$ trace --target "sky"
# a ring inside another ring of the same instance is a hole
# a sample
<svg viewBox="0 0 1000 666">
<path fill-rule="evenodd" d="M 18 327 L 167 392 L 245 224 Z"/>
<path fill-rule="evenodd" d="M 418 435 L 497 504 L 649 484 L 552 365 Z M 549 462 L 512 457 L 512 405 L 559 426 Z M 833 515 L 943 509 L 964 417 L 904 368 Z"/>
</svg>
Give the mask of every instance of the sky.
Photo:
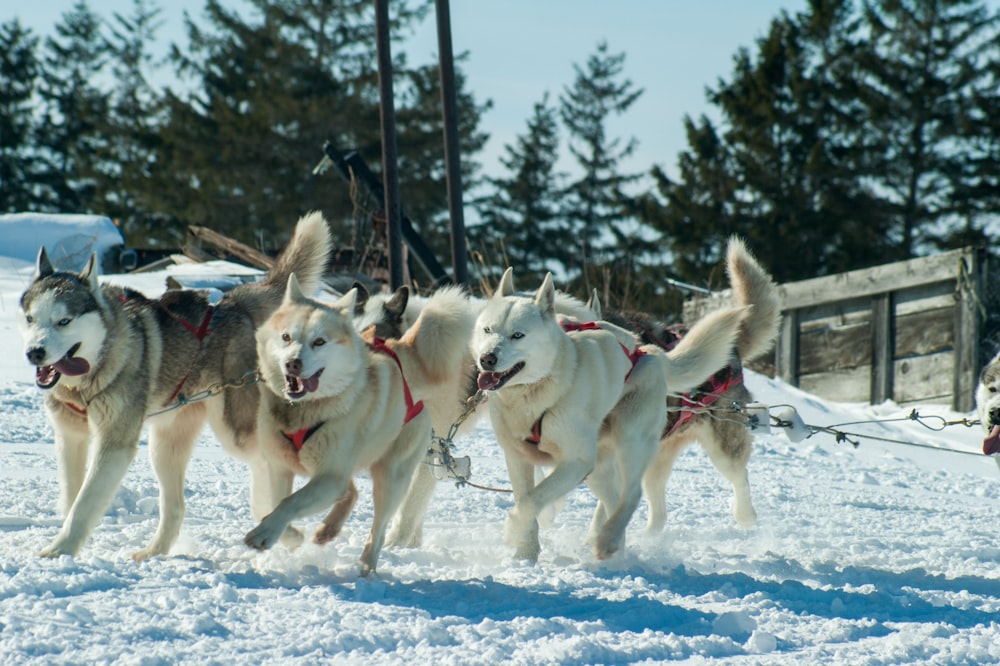
<svg viewBox="0 0 1000 666">
<path fill-rule="evenodd" d="M 255 524 L 250 514 L 247 466 L 226 455 L 210 431 L 203 432 L 192 455 L 185 486 L 187 513 L 171 554 L 137 563 L 130 557 L 156 532 L 158 490 L 145 436 L 115 498 L 78 555 L 49 560 L 33 555 L 56 535 L 61 522 L 53 436 L 16 325 L 18 297 L 32 277 L 34 251 L 14 255 L 0 242 L 0 347 L 10 352 L 0 357 L 0 664 L 15 666 L 98 664 L 157 666 L 442 665 L 626 664 L 887 666 L 1000 664 L 1000 468 L 980 453 L 984 431 L 959 424 L 932 430 L 907 416 L 915 408 L 931 427 L 966 417 L 940 405 L 835 403 L 748 370 L 745 381 L 757 400 L 779 415 L 788 404 L 808 423 L 860 434 L 857 447 L 822 433 L 794 442 L 779 427 L 756 433 L 748 471 L 758 525 L 743 530 L 729 513 L 732 490 L 697 445 L 679 455 L 666 492 L 669 519 L 663 532 L 646 532 L 647 502 L 641 502 L 628 528 L 624 551 L 598 562 L 585 538 L 597 501 L 582 484 L 567 496 L 565 507 L 539 531 L 543 551 L 535 566 L 516 560 L 502 537 L 510 495 L 441 481 L 434 491 L 420 548 L 383 548 L 375 576 L 360 579 L 358 562 L 373 516 L 371 478 L 358 473 L 359 500 L 341 535 L 329 544 L 254 551 L 241 539 Z M 453 443 L 457 454 L 470 456 L 474 483 L 504 490 L 510 487 L 501 449 L 486 417 Z M 234 265 L 212 262 L 101 279 L 160 295 L 167 274 L 222 278 Z M 309 534 L 319 525 L 320 514 L 295 522 Z M 0 237 L 28 235 L 31 228 L 0 230 Z"/>
<path fill-rule="evenodd" d="M 534 105 L 548 92 L 553 101 L 574 80 L 574 64 L 583 65 L 602 40 L 607 42 L 611 53 L 626 53 L 624 75 L 645 91 L 625 116 L 609 123 L 609 135 L 639 140 L 637 152 L 623 167 L 634 172 L 644 172 L 655 163 L 675 175 L 676 156 L 687 147 L 682 118 L 712 113 L 705 100 L 705 88 L 730 75 L 733 57 L 740 47 L 751 48 L 783 8 L 793 14 L 806 8 L 803 0 L 505 0 L 451 0 L 450 5 L 453 51 L 470 53 L 462 67 L 478 100 L 492 99 L 493 107 L 482 119 L 482 129 L 492 137 L 479 159 L 487 173 L 500 173 L 498 159 L 525 129 Z M 39 34 L 50 34 L 58 16 L 72 7 L 74 0 L 49 0 L 31 3 L 5 3 L 0 11 L 0 22 L 16 18 Z M 158 36 L 164 50 L 169 42 L 183 43 L 182 16 L 186 10 L 197 20 L 204 5 L 204 0 L 172 0 L 162 3 L 164 24 Z M 404 46 L 412 62 L 436 61 L 438 51 L 435 20 L 432 14 Z M 132 0 L 102 0 L 89 3 L 104 17 L 131 12 Z M 223 0 L 224 6 L 242 8 L 245 3 Z"/>
</svg>

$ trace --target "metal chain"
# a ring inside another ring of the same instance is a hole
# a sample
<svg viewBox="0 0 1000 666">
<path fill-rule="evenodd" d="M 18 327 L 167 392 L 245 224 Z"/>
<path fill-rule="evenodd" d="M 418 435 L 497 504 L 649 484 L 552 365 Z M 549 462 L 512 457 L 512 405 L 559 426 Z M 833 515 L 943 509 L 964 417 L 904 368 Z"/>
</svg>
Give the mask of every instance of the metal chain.
<svg viewBox="0 0 1000 666">
<path fill-rule="evenodd" d="M 245 372 L 238 380 L 221 382 L 210 385 L 203 390 L 189 396 L 179 393 L 175 402 L 161 410 L 147 414 L 147 418 L 163 414 L 173 410 L 178 409 L 189 404 L 205 400 L 231 388 L 240 388 L 260 382 L 262 378 L 259 369 L 255 369 Z"/>
</svg>

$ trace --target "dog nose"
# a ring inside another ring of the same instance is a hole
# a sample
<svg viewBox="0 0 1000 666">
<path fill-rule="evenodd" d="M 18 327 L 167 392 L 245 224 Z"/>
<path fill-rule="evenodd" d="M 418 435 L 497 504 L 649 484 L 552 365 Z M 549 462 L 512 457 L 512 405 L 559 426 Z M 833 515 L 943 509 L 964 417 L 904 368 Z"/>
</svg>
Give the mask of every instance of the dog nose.
<svg viewBox="0 0 1000 666">
<path fill-rule="evenodd" d="M 481 368 L 485 370 L 490 371 L 494 369 L 497 362 L 497 358 L 495 354 L 491 352 L 488 352 L 481 355 L 479 360 Z"/>
<path fill-rule="evenodd" d="M 1000 425 L 1000 408 L 994 408 L 989 411 L 989 415 L 990 423 L 987 425 Z"/>
<path fill-rule="evenodd" d="M 287 374 L 297 376 L 301 373 L 302 369 L 302 362 L 300 358 L 294 358 L 286 362 L 285 366 Z"/>
<path fill-rule="evenodd" d="M 46 357 L 46 351 L 44 347 L 35 347 L 28 350 L 26 354 L 28 361 L 35 365 L 41 365 Z"/>
</svg>

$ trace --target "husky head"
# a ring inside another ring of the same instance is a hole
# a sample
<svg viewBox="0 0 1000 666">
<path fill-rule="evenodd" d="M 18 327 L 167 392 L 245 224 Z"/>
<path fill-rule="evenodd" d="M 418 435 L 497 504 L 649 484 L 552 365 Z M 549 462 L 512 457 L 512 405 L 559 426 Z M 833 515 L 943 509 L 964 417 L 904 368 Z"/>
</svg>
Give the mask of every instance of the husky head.
<svg viewBox="0 0 1000 666">
<path fill-rule="evenodd" d="M 75 386 L 99 364 L 107 332 L 104 316 L 105 303 L 97 278 L 96 255 L 92 255 L 86 266 L 79 274 L 55 271 L 43 246 L 39 253 L 32 285 L 21 295 L 19 326 L 25 345 L 25 353 L 29 362 L 36 367 L 36 385 L 43 389 L 53 388 L 62 379 L 65 385 Z"/>
<path fill-rule="evenodd" d="M 555 307 L 555 292 L 551 275 L 547 275 L 535 295 L 531 297 L 517 295 L 513 287 L 512 269 L 507 268 L 496 291 L 488 301 L 477 319 L 472 342 L 472 349 L 479 373 L 477 384 L 480 389 L 496 391 L 507 385 L 531 384 L 550 376 L 556 353 L 556 337 L 563 334 L 556 320 Z"/>
<path fill-rule="evenodd" d="M 988 435 L 984 440 L 983 450 L 986 455 L 1000 453 L 1000 352 L 982 369 L 976 394 L 976 401 L 979 418 Z"/>
<path fill-rule="evenodd" d="M 296 276 L 292 274 L 289 278 L 282 304 L 256 333 L 257 349 L 263 377 L 271 391 L 293 402 L 306 399 L 317 399 L 338 395 L 351 386 L 364 361 L 364 343 L 355 331 L 352 324 L 356 292 L 353 288 L 336 303 L 326 304 L 311 299 L 303 294 Z"/>
<path fill-rule="evenodd" d="M 355 326 L 358 331 L 365 332 L 374 325 L 374 335 L 383 339 L 397 339 L 401 337 L 407 328 L 409 323 L 405 315 L 409 299 L 409 288 L 403 284 L 392 295 L 382 294 L 376 294 L 367 297 L 363 303 L 359 303 L 355 310 Z M 355 288 L 365 288 L 359 283 L 355 283 Z"/>
</svg>

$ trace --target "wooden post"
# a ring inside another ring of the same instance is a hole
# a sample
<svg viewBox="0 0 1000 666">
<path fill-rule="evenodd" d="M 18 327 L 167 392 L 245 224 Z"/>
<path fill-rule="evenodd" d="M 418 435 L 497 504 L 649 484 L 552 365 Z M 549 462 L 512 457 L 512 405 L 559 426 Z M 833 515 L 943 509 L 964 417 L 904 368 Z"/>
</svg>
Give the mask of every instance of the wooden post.
<svg viewBox="0 0 1000 666">
<path fill-rule="evenodd" d="M 893 345 L 894 341 L 893 330 L 893 301 L 891 291 L 873 296 L 871 300 L 872 308 L 871 334 L 872 367 L 870 400 L 871 404 L 879 404 L 893 397 Z"/>
<path fill-rule="evenodd" d="M 776 357 L 776 375 L 792 386 L 797 386 L 799 377 L 799 311 L 793 308 L 782 313 Z"/>
<path fill-rule="evenodd" d="M 968 412 L 975 408 L 974 396 L 981 364 L 980 338 L 984 289 L 985 250 L 981 248 L 967 248 L 962 254 L 958 268 L 957 288 L 958 300 L 955 313 L 955 345 L 953 409 L 960 412 Z"/>
<path fill-rule="evenodd" d="M 375 0 L 375 23 L 379 85 L 382 146 L 382 163 L 384 194 L 384 207 L 387 224 L 388 263 L 390 282 L 390 288 L 394 290 L 404 284 L 401 223 L 401 209 L 397 157 L 397 145 L 394 108 L 391 53 L 390 46 L 388 0 Z"/>
<path fill-rule="evenodd" d="M 446 169 L 447 195 L 450 218 L 451 242 L 454 276 L 455 284 L 468 286 L 468 270 L 462 192 L 462 182 L 456 94 L 450 19 L 450 9 L 448 0 L 436 0 L 436 11 L 443 124 L 445 165 Z"/>
</svg>

